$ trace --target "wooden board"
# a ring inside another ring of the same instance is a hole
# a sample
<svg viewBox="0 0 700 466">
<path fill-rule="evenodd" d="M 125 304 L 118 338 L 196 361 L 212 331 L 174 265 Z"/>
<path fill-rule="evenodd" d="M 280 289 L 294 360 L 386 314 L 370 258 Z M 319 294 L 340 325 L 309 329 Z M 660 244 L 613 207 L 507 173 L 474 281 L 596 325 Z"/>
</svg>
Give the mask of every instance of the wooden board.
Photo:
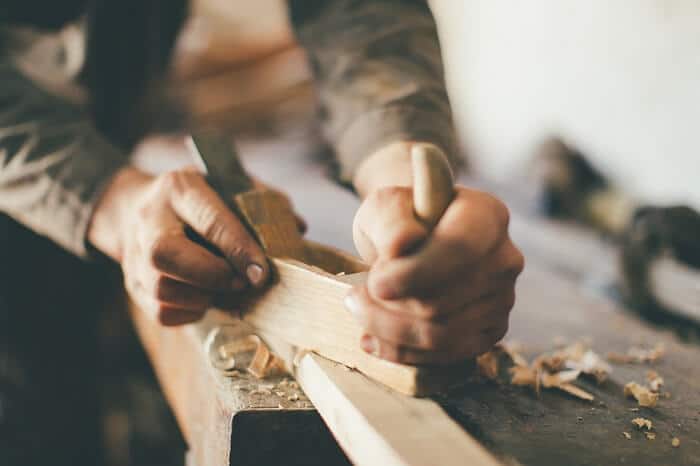
<svg viewBox="0 0 700 466">
<path fill-rule="evenodd" d="M 263 292 L 257 293 L 241 306 L 241 318 L 256 330 L 279 338 L 292 345 L 309 350 L 356 369 L 402 393 L 415 396 L 424 396 L 447 386 L 455 377 L 459 378 L 465 373 L 466 363 L 449 367 L 430 367 L 399 364 L 379 359 L 364 352 L 359 345 L 363 329 L 346 309 L 342 301 L 353 285 L 364 282 L 365 275 L 358 272 L 367 270 L 367 266 L 358 260 L 331 248 L 304 241 L 298 231 L 296 222 L 287 198 L 274 191 L 254 191 L 235 196 L 235 203 L 264 248 L 273 266 L 272 280 Z"/>
<path fill-rule="evenodd" d="M 448 417 L 438 404 L 431 400 L 412 397 L 397 393 L 341 365 L 314 354 L 306 354 L 300 361 L 295 373 L 298 379 L 338 441 L 353 462 L 358 465 L 417 466 L 441 465 L 446 466 L 472 465 L 495 466 L 501 464 L 455 422 Z"/>
</svg>

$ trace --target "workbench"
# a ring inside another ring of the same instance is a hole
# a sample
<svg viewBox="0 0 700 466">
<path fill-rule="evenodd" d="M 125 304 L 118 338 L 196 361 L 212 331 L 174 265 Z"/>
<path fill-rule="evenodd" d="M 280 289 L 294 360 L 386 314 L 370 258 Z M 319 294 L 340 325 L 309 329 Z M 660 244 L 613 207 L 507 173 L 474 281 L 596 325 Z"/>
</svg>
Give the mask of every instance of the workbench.
<svg viewBox="0 0 700 466">
<path fill-rule="evenodd" d="M 554 348 L 555 341 L 587 341 L 598 354 L 624 353 L 631 347 L 665 344 L 666 355 L 654 364 L 614 364 L 609 380 L 600 385 L 580 378 L 576 384 L 596 396 L 593 402 L 576 399 L 560 391 L 544 390 L 538 395 L 528 388 L 509 385 L 506 379 L 471 381 L 433 397 L 449 416 L 505 464 L 542 465 L 595 465 L 612 464 L 657 465 L 700 465 L 700 346 L 680 342 L 673 334 L 649 326 L 604 295 L 602 286 L 614 277 L 615 258 L 613 249 L 599 238 L 576 227 L 534 218 L 514 203 L 511 232 L 527 258 L 526 269 L 518 283 L 517 300 L 506 339 L 523 345 L 523 354 L 529 357 Z M 258 382 L 245 373 L 231 378 L 213 370 L 201 345 L 203 335 L 218 323 L 216 314 L 203 323 L 178 330 L 160 328 L 134 314 L 136 325 L 171 405 L 196 407 L 189 411 L 174 411 L 190 447 L 189 464 L 348 464 L 349 460 L 332 440 L 332 434 L 301 391 L 296 395 L 278 389 L 289 384 L 283 376 Z M 307 156 L 303 137 L 258 149 L 243 144 L 242 151 L 248 170 L 272 185 L 283 187 L 310 226 L 308 237 L 352 252 L 351 225 L 357 199 L 328 180 L 322 165 Z M 644 382 L 648 369 L 656 370 L 664 379 L 668 397 L 662 397 L 656 408 L 638 408 L 635 401 L 623 397 L 623 386 L 630 381 Z M 652 420 L 657 438 L 650 440 L 630 423 L 635 416 Z M 206 399 L 182 401 L 196 392 L 196 385 L 212 395 Z M 230 332 L 243 334 L 249 330 L 230 326 Z M 673 437 L 680 439 L 680 447 L 671 446 Z M 505 191 L 501 193 L 507 200 L 513 193 Z M 163 380 L 180 380 L 178 385 Z"/>
</svg>

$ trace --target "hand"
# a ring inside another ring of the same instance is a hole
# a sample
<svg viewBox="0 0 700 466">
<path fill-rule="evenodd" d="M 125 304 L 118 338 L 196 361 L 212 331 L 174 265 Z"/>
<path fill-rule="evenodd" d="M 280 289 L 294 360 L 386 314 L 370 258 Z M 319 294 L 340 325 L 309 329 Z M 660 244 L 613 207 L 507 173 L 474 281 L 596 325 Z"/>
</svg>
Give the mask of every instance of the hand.
<svg viewBox="0 0 700 466">
<path fill-rule="evenodd" d="M 508 211 L 504 204 L 488 194 L 463 187 L 456 187 L 455 197 L 432 233 L 414 217 L 411 187 L 384 186 L 370 192 L 356 214 L 354 225 L 354 237 L 359 254 L 371 264 L 367 285 L 354 288 L 347 297 L 346 305 L 365 329 L 360 345 L 365 351 L 392 361 L 413 364 L 446 364 L 473 357 L 487 351 L 507 333 L 509 313 L 515 301 L 515 282 L 524 265 L 524 258 L 508 236 Z"/>
<path fill-rule="evenodd" d="M 245 288 L 263 286 L 269 275 L 269 265 L 263 251 L 235 215 L 209 186 L 201 174 L 192 169 L 177 170 L 154 178 L 131 167 L 118 173 L 104 194 L 95 211 L 88 233 L 88 239 L 97 248 L 121 263 L 127 290 L 137 303 L 164 325 L 179 325 L 199 320 L 210 306 L 233 308 Z M 186 225 L 219 251 L 217 255 L 186 236 Z"/>
</svg>

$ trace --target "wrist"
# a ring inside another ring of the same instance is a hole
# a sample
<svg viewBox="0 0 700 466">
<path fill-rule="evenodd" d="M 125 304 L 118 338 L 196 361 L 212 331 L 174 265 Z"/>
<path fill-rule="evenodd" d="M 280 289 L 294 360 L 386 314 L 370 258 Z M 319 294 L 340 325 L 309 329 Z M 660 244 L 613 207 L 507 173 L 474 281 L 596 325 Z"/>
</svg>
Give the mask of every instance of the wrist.
<svg viewBox="0 0 700 466">
<path fill-rule="evenodd" d="M 151 181 L 152 177 L 133 167 L 126 167 L 119 170 L 108 183 L 94 209 L 87 232 L 87 240 L 95 248 L 116 261 L 120 263 L 123 247 L 122 240 L 124 232 L 132 215 L 131 211 L 137 198 L 147 184 Z"/>
<path fill-rule="evenodd" d="M 412 146 L 420 141 L 399 141 L 384 146 L 371 154 L 360 164 L 353 179 L 353 184 L 356 190 L 362 198 L 379 189 L 391 186 L 398 186 L 411 187 L 413 183 L 411 152 Z"/>
</svg>

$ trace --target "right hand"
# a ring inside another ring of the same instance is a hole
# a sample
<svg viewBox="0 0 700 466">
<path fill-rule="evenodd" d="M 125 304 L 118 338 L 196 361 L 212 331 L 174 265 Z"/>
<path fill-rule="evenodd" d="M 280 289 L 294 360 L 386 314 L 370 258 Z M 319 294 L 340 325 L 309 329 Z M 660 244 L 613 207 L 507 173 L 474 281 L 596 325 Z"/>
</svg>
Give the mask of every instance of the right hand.
<svg viewBox="0 0 700 466">
<path fill-rule="evenodd" d="M 127 291 L 140 306 L 164 325 L 179 325 L 199 320 L 210 306 L 228 309 L 235 307 L 241 293 L 251 286 L 257 288 L 263 286 L 269 277 L 269 264 L 261 248 L 237 217 L 207 183 L 202 175 L 193 169 L 183 169 L 152 177 L 133 168 L 125 168 L 118 173 L 107 188 L 96 208 L 88 232 L 88 239 L 92 245 L 121 264 Z M 217 255 L 188 238 L 185 231 L 187 225 L 222 254 Z"/>
</svg>

